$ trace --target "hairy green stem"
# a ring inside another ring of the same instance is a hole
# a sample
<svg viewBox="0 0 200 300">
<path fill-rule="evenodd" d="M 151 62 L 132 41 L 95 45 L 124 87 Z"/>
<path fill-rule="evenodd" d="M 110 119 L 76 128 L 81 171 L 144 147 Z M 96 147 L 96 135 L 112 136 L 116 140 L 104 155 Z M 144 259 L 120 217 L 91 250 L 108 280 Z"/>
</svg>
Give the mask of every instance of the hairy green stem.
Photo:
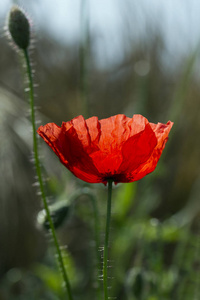
<svg viewBox="0 0 200 300">
<path fill-rule="evenodd" d="M 108 251 L 109 237 L 109 233 L 111 217 L 111 207 L 112 189 L 112 180 L 108 180 L 108 191 L 107 210 L 106 224 L 105 235 L 105 242 L 104 247 L 103 266 L 103 277 L 104 295 L 104 300 L 108 300 L 108 276 L 107 272 L 108 266 Z"/>
<path fill-rule="evenodd" d="M 36 131 L 35 119 L 34 100 L 33 79 L 32 75 L 32 71 L 28 50 L 26 49 L 27 50 L 23 50 L 27 69 L 27 72 L 29 84 L 29 93 L 31 112 L 31 116 L 33 135 L 33 144 L 34 160 L 38 179 L 41 193 L 41 196 L 46 213 L 48 220 L 51 232 L 55 246 L 57 254 L 58 260 L 62 273 L 66 288 L 69 300 L 73 300 L 72 295 L 71 288 L 66 271 L 64 264 L 62 253 L 59 245 L 55 230 L 53 223 L 45 194 L 43 181 L 40 164 L 38 150 L 38 145 Z"/>
</svg>

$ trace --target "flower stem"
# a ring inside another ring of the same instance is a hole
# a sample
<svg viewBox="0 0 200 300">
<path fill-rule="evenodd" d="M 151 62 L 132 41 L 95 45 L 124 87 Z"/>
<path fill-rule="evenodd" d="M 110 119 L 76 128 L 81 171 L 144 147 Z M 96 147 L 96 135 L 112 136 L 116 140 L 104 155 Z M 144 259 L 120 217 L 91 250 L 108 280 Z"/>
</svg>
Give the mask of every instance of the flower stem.
<svg viewBox="0 0 200 300">
<path fill-rule="evenodd" d="M 31 112 L 31 116 L 33 135 L 33 142 L 34 160 L 38 179 L 40 188 L 41 196 L 46 213 L 48 220 L 51 232 L 57 253 L 58 260 L 62 273 L 66 288 L 69 300 L 73 300 L 71 291 L 71 287 L 68 278 L 64 264 L 62 253 L 59 245 L 55 230 L 49 209 L 45 193 L 44 188 L 43 180 L 41 171 L 39 158 L 38 151 L 38 145 L 36 131 L 35 119 L 34 100 L 33 82 L 32 71 L 30 61 L 29 54 L 27 49 L 23 50 L 23 51 L 25 59 L 29 84 L 29 93 Z"/>
<path fill-rule="evenodd" d="M 108 191 L 107 210 L 107 216 L 106 221 L 105 238 L 104 251 L 103 264 L 103 277 L 104 295 L 104 300 L 108 300 L 108 276 L 107 272 L 108 266 L 107 267 L 108 259 L 108 252 L 109 234 L 110 225 L 111 215 L 111 207 L 112 189 L 112 180 L 108 180 Z"/>
</svg>

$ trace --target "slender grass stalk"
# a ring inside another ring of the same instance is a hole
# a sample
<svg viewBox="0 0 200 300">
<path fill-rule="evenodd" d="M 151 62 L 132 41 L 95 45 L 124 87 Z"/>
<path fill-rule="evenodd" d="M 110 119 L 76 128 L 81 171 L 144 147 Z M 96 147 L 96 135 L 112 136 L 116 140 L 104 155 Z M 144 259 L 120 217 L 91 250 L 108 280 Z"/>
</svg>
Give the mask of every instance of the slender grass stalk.
<svg viewBox="0 0 200 300">
<path fill-rule="evenodd" d="M 101 269 L 101 258 L 99 250 L 100 248 L 100 240 L 99 223 L 99 214 L 96 200 L 94 196 L 92 195 L 90 195 L 91 197 L 92 206 L 94 215 L 94 226 L 95 244 L 96 261 L 97 275 L 98 275 Z M 102 293 L 99 280 L 97 281 L 98 287 L 97 285 L 98 299 L 101 300 L 102 298 Z"/>
<path fill-rule="evenodd" d="M 97 281 L 96 283 L 98 284 L 96 290 L 97 288 L 97 298 L 100 300 L 102 300 L 102 293 L 100 281 L 98 280 L 99 278 L 99 273 L 101 270 L 101 263 L 100 244 L 100 229 L 99 212 L 98 208 L 97 201 L 96 197 L 91 192 L 88 188 L 83 188 L 85 189 L 81 189 L 76 195 L 74 200 L 78 198 L 80 196 L 85 195 L 90 199 L 93 212 L 94 220 L 93 227 L 94 225 L 94 230 L 95 250 L 95 261 L 96 259 L 95 266 L 96 270 Z"/>
<path fill-rule="evenodd" d="M 109 237 L 109 233 L 111 217 L 111 207 L 112 189 L 112 180 L 108 180 L 108 191 L 107 210 L 107 216 L 106 221 L 105 238 L 104 251 L 103 262 L 103 278 L 104 296 L 104 300 L 108 300 L 109 299 L 108 294 L 108 276 L 107 271 L 108 267 L 107 262 L 108 264 L 108 249 Z"/>
<path fill-rule="evenodd" d="M 96 200 L 93 196 L 91 199 L 93 209 L 94 217 L 94 230 L 95 240 L 96 256 L 97 261 L 98 265 L 99 268 L 101 264 L 101 258 L 99 254 L 100 245 L 99 232 L 99 214 L 97 205 Z"/>
<path fill-rule="evenodd" d="M 58 241 L 53 223 L 45 194 L 43 181 L 40 164 L 38 150 L 38 145 L 36 131 L 35 119 L 34 100 L 33 79 L 32 74 L 32 70 L 28 51 L 27 49 L 23 50 L 23 51 L 27 69 L 27 72 L 29 84 L 29 96 L 30 100 L 31 116 L 33 135 L 33 142 L 34 160 L 38 179 L 41 193 L 41 196 L 46 213 L 50 228 L 50 229 L 56 249 L 58 260 L 62 273 L 69 300 L 73 300 L 71 289 L 71 288 L 66 271 L 62 254 Z"/>
<path fill-rule="evenodd" d="M 199 267 L 196 272 L 196 276 L 194 277 L 196 277 L 194 289 L 194 299 L 199 299 L 200 297 L 200 274 Z M 194 263 L 199 263 L 199 259 L 200 247 L 200 238 L 198 237 L 197 236 L 197 240 L 196 243 L 197 241 L 196 249 L 194 257 Z M 194 271 L 193 269 L 191 272 L 191 277 L 192 275 L 192 271 Z"/>
<path fill-rule="evenodd" d="M 82 114 L 86 117 L 90 116 L 89 115 L 89 109 L 88 96 L 89 92 L 88 75 L 89 52 L 89 4 L 88 0 L 82 0 L 81 2 L 80 15 L 80 27 L 81 33 L 79 51 L 80 74 L 80 92 L 82 108 Z"/>
</svg>

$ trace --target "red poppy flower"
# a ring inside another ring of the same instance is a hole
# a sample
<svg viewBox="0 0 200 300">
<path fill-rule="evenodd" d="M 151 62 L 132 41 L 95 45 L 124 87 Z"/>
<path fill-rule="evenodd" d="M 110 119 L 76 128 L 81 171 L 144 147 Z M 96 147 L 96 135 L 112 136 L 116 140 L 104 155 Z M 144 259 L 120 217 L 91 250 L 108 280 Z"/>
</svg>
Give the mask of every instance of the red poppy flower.
<svg viewBox="0 0 200 300">
<path fill-rule="evenodd" d="M 89 183 L 102 183 L 106 184 L 110 178 L 116 183 L 121 182 L 132 182 L 140 179 L 154 170 L 163 150 L 173 123 L 169 121 L 165 124 L 159 123 L 157 124 L 149 123 L 147 119 L 140 115 L 134 115 L 131 119 L 124 115 L 120 114 L 106 119 L 98 120 L 98 117 L 92 117 L 86 120 L 81 115 L 68 122 L 63 122 L 61 128 L 53 123 L 49 123 L 44 126 L 40 126 L 38 130 L 39 134 L 52 149 L 60 159 L 61 163 L 65 165 L 75 176 Z"/>
</svg>

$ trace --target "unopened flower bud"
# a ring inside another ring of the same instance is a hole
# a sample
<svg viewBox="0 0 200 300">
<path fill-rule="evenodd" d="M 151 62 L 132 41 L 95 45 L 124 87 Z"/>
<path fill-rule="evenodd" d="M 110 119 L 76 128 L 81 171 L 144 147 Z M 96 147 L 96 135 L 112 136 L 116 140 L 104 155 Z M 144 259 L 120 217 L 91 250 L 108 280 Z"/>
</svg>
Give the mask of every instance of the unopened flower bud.
<svg viewBox="0 0 200 300">
<path fill-rule="evenodd" d="M 56 229 L 60 227 L 61 227 L 65 220 L 67 220 L 70 212 L 70 205 L 64 201 L 59 201 L 61 202 L 57 202 L 49 207 L 49 209 L 53 224 Z M 45 229 L 49 229 L 50 227 L 47 216 L 45 210 L 39 211 L 37 220 L 40 226 L 41 224 Z"/>
<path fill-rule="evenodd" d="M 20 49 L 25 50 L 28 48 L 30 41 L 30 28 L 29 21 L 26 16 L 24 12 L 17 6 L 13 6 L 10 11 L 8 19 L 8 29 L 12 38 L 14 42 Z"/>
</svg>

